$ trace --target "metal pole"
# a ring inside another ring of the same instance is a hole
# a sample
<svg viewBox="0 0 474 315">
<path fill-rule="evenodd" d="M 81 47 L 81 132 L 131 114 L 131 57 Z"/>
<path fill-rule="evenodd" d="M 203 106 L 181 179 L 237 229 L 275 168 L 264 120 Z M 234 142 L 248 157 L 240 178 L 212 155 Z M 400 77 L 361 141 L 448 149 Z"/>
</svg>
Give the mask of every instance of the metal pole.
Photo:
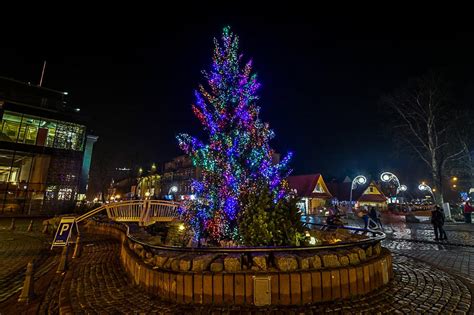
<svg viewBox="0 0 474 315">
<path fill-rule="evenodd" d="M 46 66 L 46 61 L 44 61 L 44 62 L 41 75 L 39 85 L 41 88 L 43 80 Z"/>
<path fill-rule="evenodd" d="M 348 213 L 352 213 L 352 195 L 353 187 L 353 183 L 351 183 L 350 194 L 350 200 L 349 209 Z"/>
</svg>

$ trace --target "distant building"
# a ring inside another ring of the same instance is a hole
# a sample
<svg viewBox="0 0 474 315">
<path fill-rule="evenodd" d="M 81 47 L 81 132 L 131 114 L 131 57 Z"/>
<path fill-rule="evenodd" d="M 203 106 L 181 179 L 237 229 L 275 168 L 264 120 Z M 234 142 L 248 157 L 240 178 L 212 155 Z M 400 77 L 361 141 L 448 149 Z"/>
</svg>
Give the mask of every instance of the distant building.
<svg viewBox="0 0 474 315">
<path fill-rule="evenodd" d="M 83 197 L 87 189 L 92 151 L 98 137 L 88 134 L 84 120 L 78 115 L 79 109 L 70 108 L 67 103 L 67 93 L 41 87 L 6 78 L 0 77 L 0 114 L 1 122 L 0 145 L 0 213 L 10 212 L 25 213 L 31 213 L 42 211 L 58 212 L 73 205 L 75 201 Z"/>
<path fill-rule="evenodd" d="M 310 175 L 291 176 L 287 178 L 288 186 L 301 200 L 299 207 L 304 215 L 317 215 L 324 214 L 322 212 L 328 200 L 332 199 L 332 196 L 325 183 L 321 174 L 312 174 Z"/>
<path fill-rule="evenodd" d="M 175 158 L 171 161 L 165 163 L 164 166 L 163 175 L 161 179 L 161 196 L 170 199 L 181 200 L 189 198 L 193 195 L 192 184 L 193 179 L 201 179 L 201 169 L 194 166 L 190 157 L 186 155 L 182 155 Z"/>
<path fill-rule="evenodd" d="M 140 198 L 145 198 L 145 197 L 154 199 L 158 199 L 162 197 L 163 193 L 162 192 L 162 175 L 159 174 L 159 168 L 154 162 L 149 171 L 145 172 L 140 167 L 139 174 L 140 176 L 138 177 L 136 185 L 135 190 L 132 189 L 132 195 L 136 196 Z"/>
<path fill-rule="evenodd" d="M 371 181 L 368 187 L 366 187 L 362 194 L 357 198 L 357 208 L 362 207 L 374 207 L 382 209 L 386 209 L 388 205 L 387 202 L 387 198 L 377 186 L 374 181 Z"/>
<path fill-rule="evenodd" d="M 355 209 L 366 206 L 369 207 L 373 206 L 382 209 L 387 209 L 387 199 L 381 190 L 373 180 L 369 184 L 359 185 L 352 191 L 352 207 Z M 327 183 L 329 190 L 334 197 L 332 203 L 338 205 L 340 210 L 346 212 L 349 207 L 351 199 L 351 188 L 352 182 L 350 178 L 347 177 L 341 182 L 332 181 Z"/>
</svg>

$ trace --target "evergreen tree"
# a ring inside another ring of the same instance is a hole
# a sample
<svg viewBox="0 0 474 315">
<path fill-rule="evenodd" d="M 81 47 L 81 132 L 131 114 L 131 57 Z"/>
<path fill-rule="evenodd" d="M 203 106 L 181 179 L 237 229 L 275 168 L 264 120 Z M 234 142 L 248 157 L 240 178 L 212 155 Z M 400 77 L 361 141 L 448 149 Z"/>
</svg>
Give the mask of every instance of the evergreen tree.
<svg viewBox="0 0 474 315">
<path fill-rule="evenodd" d="M 224 27 L 221 43 L 214 38 L 215 45 L 211 70 L 203 72 L 208 86 L 200 85 L 196 94 L 196 103 L 192 106 L 194 113 L 200 121 L 208 135 L 208 143 L 203 142 L 186 134 L 180 134 L 178 138 L 181 148 L 192 157 L 193 165 L 202 169 L 202 179 L 193 183 L 193 188 L 197 198 L 184 204 L 181 210 L 200 237 L 203 232 L 216 242 L 222 239 L 239 239 L 237 216 L 241 209 L 240 194 L 261 191 L 262 187 L 260 183 L 265 183 L 271 192 L 275 203 L 286 196 L 286 191 L 282 185 L 282 179 L 286 176 L 283 172 L 292 154 L 290 154 L 277 164 L 272 163 L 274 153 L 269 144 L 274 135 L 268 124 L 263 122 L 258 118 L 259 108 L 255 103 L 258 98 L 256 93 L 260 85 L 257 81 L 256 74 L 252 74 L 252 61 L 241 64 L 242 55 L 238 53 L 239 39 L 231 32 L 229 27 Z"/>
</svg>

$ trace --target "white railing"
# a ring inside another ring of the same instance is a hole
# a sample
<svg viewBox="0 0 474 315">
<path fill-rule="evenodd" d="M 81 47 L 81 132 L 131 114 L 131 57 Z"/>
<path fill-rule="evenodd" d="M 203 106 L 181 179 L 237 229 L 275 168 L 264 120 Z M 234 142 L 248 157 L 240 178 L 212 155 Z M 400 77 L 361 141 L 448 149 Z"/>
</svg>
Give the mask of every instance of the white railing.
<svg viewBox="0 0 474 315">
<path fill-rule="evenodd" d="M 126 201 L 110 203 L 92 210 L 82 215 L 75 220 L 79 222 L 92 216 L 104 210 L 107 212 L 108 217 L 112 220 L 119 222 L 139 222 L 140 225 L 147 225 L 162 221 L 162 222 L 171 221 L 179 218 L 178 207 L 179 209 L 179 203 L 160 200 L 136 200 L 132 201 Z"/>
</svg>

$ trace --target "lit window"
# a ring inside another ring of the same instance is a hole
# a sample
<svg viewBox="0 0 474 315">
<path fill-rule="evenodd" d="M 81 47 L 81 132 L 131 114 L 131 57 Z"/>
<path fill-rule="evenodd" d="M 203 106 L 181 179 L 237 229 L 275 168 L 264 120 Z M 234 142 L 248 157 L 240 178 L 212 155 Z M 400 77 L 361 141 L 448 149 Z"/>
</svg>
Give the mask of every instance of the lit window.
<svg viewBox="0 0 474 315">
<path fill-rule="evenodd" d="M 324 193 L 324 191 L 321 185 L 318 183 L 315 188 L 313 192 L 320 193 Z"/>
</svg>

